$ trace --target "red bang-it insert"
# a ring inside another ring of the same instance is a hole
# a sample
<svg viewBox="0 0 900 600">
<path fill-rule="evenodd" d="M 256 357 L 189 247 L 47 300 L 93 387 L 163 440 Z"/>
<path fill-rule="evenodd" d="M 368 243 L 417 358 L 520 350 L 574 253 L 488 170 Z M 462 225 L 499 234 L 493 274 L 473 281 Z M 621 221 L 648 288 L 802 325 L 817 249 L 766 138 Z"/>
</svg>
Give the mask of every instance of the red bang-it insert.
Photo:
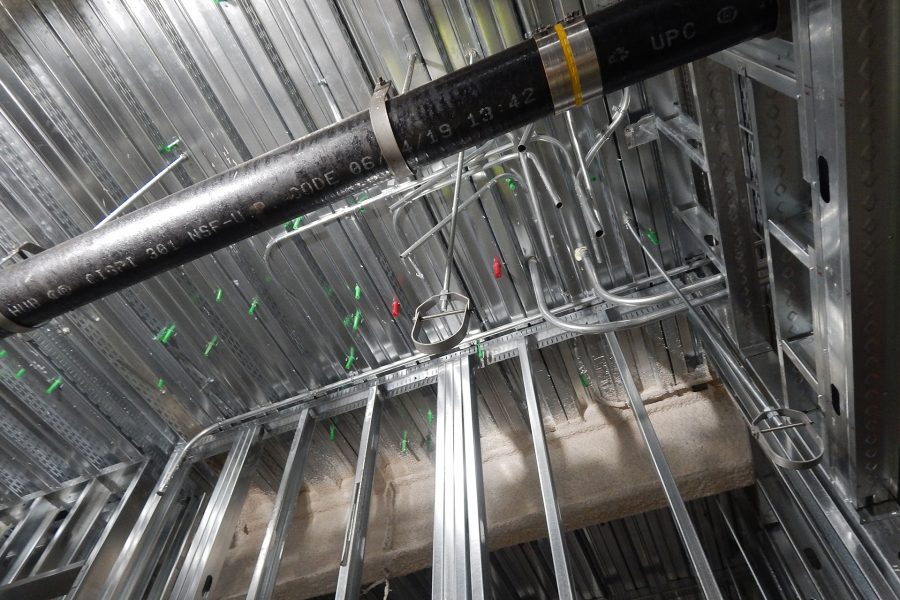
<svg viewBox="0 0 900 600">
<path fill-rule="evenodd" d="M 502 277 L 503 273 L 502 267 L 502 263 L 499 257 L 495 256 L 493 259 L 493 272 L 495 279 L 499 279 Z"/>
<path fill-rule="evenodd" d="M 395 296 L 391 305 L 391 316 L 396 319 L 400 314 L 400 304 L 399 299 Z"/>
</svg>

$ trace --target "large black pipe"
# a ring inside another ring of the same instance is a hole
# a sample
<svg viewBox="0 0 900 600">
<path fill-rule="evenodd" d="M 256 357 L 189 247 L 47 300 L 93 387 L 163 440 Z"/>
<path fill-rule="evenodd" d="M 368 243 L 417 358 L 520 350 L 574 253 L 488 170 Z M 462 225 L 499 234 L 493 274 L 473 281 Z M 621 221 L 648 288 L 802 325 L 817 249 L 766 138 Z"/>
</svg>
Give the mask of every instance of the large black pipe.
<svg viewBox="0 0 900 600">
<path fill-rule="evenodd" d="M 389 175 L 376 142 L 367 111 L 362 112 L 109 223 L 0 271 L 0 314 L 17 325 L 32 326 L 262 231 L 385 179 Z M 405 158 L 411 166 L 432 162 L 545 116 L 554 110 L 536 42 L 531 39 L 389 101 L 389 117 Z M 748 39 L 774 31 L 777 24 L 777 0 L 629 0 L 590 15 L 586 19 L 595 44 L 605 91 L 612 91 Z M 0 337 L 8 335 L 0 318 Z"/>
</svg>

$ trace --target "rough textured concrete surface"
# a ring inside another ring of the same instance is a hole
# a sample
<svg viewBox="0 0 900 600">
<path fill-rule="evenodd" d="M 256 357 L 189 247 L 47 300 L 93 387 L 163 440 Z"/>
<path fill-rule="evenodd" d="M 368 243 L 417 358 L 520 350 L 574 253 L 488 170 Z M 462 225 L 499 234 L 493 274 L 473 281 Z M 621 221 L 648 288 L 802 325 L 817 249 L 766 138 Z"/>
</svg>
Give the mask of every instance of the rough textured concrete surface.
<svg viewBox="0 0 900 600">
<path fill-rule="evenodd" d="M 579 422 L 565 422 L 546 434 L 565 528 L 574 529 L 663 507 L 666 501 L 630 410 L 593 405 Z M 748 485 L 753 481 L 748 433 L 742 418 L 722 388 L 712 386 L 705 390 L 668 397 L 647 407 L 682 494 L 689 500 Z M 394 463 L 380 464 L 372 500 L 364 578 L 364 582 L 401 575 L 430 566 L 434 480 L 430 463 Z M 347 517 L 352 478 L 346 478 L 339 487 L 324 490 L 313 487 L 301 493 L 287 541 L 274 597 L 281 600 L 305 598 L 333 591 Z M 499 548 L 547 536 L 530 434 L 524 430 L 514 437 L 496 433 L 482 438 L 485 495 L 490 547 Z M 242 598 L 246 592 L 273 503 L 273 496 L 255 490 L 246 502 L 217 591 L 222 598 Z"/>
</svg>

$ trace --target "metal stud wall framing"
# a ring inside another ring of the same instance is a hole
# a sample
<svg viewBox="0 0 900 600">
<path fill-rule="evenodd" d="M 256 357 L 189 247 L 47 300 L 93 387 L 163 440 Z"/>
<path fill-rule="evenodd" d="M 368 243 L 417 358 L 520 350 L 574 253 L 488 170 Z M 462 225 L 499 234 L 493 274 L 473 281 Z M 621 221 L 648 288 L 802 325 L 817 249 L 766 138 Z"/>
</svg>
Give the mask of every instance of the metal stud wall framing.
<svg viewBox="0 0 900 600">
<path fill-rule="evenodd" d="M 745 150 L 749 189 L 758 207 L 757 226 L 766 248 L 777 370 L 781 382 L 772 389 L 794 408 L 817 413 L 817 422 L 827 442 L 826 464 L 840 495 L 860 511 L 857 518 L 864 522 L 895 510 L 900 459 L 896 450 L 900 414 L 886 399 L 900 391 L 895 369 L 888 365 L 897 336 L 886 311 L 897 288 L 896 272 L 887 266 L 895 253 L 884 232 L 898 228 L 897 215 L 885 200 L 896 188 L 896 173 L 889 163 L 898 152 L 896 135 L 879 136 L 875 130 L 890 131 L 888 120 L 896 100 L 897 71 L 887 66 L 896 54 L 896 42 L 875 43 L 897 9 L 865 1 L 852 6 L 836 2 L 791 2 L 792 39 L 758 40 L 718 55 L 714 59 L 737 72 L 732 77 Z M 760 366 L 768 359 L 756 357 Z"/>
<path fill-rule="evenodd" d="M 115 465 L 91 477 L 78 478 L 48 494 L 34 494 L 2 513 L 5 530 L 0 548 L 0 568 L 4 572 L 0 583 L 0 598 L 9 599 L 19 598 L 50 599 L 90 588 L 102 574 L 97 573 L 118 553 L 120 543 L 149 494 L 153 481 L 148 464 L 143 462 Z"/>
<path fill-rule="evenodd" d="M 704 545 L 757 511 L 771 534 L 744 548 L 756 564 L 782 563 L 753 575 L 764 595 L 818 595 L 839 589 L 857 597 L 896 597 L 896 506 L 898 469 L 896 448 L 898 372 L 889 361 L 898 354 L 889 301 L 898 289 L 890 235 L 899 225 L 889 199 L 896 189 L 897 137 L 883 137 L 897 103 L 892 3 L 792 0 L 792 33 L 744 44 L 714 57 L 715 63 L 664 75 L 636 85 L 624 132 L 600 151 L 602 166 L 590 165 L 590 193 L 600 201 L 602 280 L 611 287 L 648 274 L 644 259 L 617 227 L 625 210 L 660 244 L 654 251 L 667 267 L 702 254 L 728 274 L 732 305 L 714 310 L 745 366 L 769 385 L 772 400 L 809 413 L 828 446 L 824 464 L 804 473 L 782 472 L 759 459 L 757 497 L 710 528 L 703 517 L 713 501 L 689 507 Z M 1 3 L 0 25 L 0 256 L 29 240 L 49 246 L 88 229 L 183 151 L 188 155 L 140 202 L 151 201 L 333 121 L 328 92 L 345 115 L 362 107 L 378 74 L 402 81 L 413 55 L 424 60 L 413 72 L 413 86 L 463 65 L 470 48 L 488 56 L 568 11 L 606 3 L 379 1 L 377 15 L 357 0 L 248 0 L 208 3 L 33 0 Z M 439 286 L 446 243 L 438 235 L 409 261 L 401 261 L 389 212 L 377 206 L 295 239 L 273 257 L 274 281 L 263 263 L 264 239 L 250 240 L 60 319 L 31 336 L 0 344 L 0 500 L 14 518 L 25 505 L 37 510 L 19 523 L 38 533 L 79 532 L 97 514 L 105 473 L 119 463 L 168 455 L 177 442 L 214 421 L 343 380 L 349 347 L 359 354 L 351 376 L 410 357 L 408 309 Z M 211 500 L 190 480 L 187 494 L 149 495 L 156 470 L 144 466 L 114 514 L 122 517 L 79 564 L 90 543 L 65 548 L 52 536 L 43 557 L 8 552 L 10 585 L 28 585 L 31 576 L 52 575 L 56 586 L 74 582 L 71 598 L 132 598 L 145 585 L 158 596 L 178 585 L 176 569 Z M 512 185 L 495 186 L 460 224 L 467 268 L 455 276 L 475 301 L 482 331 L 517 323 L 536 310 L 518 241 L 529 230 Z M 613 541 L 653 529 L 675 548 L 677 531 L 661 516 L 647 515 L 566 535 L 574 590 L 639 595 L 641 571 L 671 592 L 700 593 L 689 581 L 686 554 L 657 552 L 668 568 L 632 569 L 638 550 L 616 554 Z M 534 384 L 551 420 L 570 419 L 597 397 L 623 397 L 626 389 L 606 342 L 530 330 L 547 343 L 535 357 Z M 353 474 L 363 427 L 345 414 L 364 386 L 329 396 L 320 417 L 338 420 L 341 440 L 303 461 L 299 408 L 269 422 L 269 435 L 297 427 L 294 446 L 267 447 L 260 465 L 261 485 L 277 490 L 279 464 L 289 460 L 287 491 L 303 477 L 328 480 L 332 470 Z M 683 317 L 617 336 L 641 384 L 671 391 L 709 380 L 702 351 Z M 381 453 L 399 453 L 402 431 L 434 440 L 437 432 L 421 417 L 441 368 L 397 374 L 395 392 L 409 392 L 384 407 Z M 511 398 L 510 373 L 503 365 L 516 342 L 506 339 L 491 348 L 474 393 L 484 430 L 524 428 L 530 416 Z M 551 545 L 537 542 L 493 554 L 485 571 L 494 582 L 512 578 L 519 594 L 554 597 Z M 34 492 L 55 489 L 84 474 L 73 509 L 56 529 Z M 573 115 L 575 134 L 585 148 L 608 123 L 619 94 Z M 402 235 L 425 232 L 449 210 L 449 195 L 435 194 L 403 218 Z M 575 264 L 565 260 L 548 298 L 557 305 L 586 290 Z M 566 167 L 552 149 L 535 142 L 535 152 L 566 199 L 574 195 Z M 715 152 L 708 110 L 727 111 L 728 156 Z M 566 254 L 569 216 L 551 211 L 547 221 L 558 252 Z M 206 441 L 189 460 L 204 458 L 234 442 L 237 429 Z M 3 543 L 44 547 L 13 525 Z M 540 122 L 539 132 L 566 139 L 562 119 Z M 772 351 L 759 342 L 770 333 L 761 310 L 771 310 Z M 358 310 L 365 326 L 358 333 L 343 322 Z M 465 191 L 475 191 L 491 174 L 474 173 Z M 703 82 L 714 86 L 722 105 L 709 105 Z M 723 559 L 712 552 L 709 561 L 721 581 Z M 267 555 L 269 573 L 277 569 L 277 543 Z M 493 257 L 502 259 L 503 279 L 491 275 Z M 182 468 L 171 485 L 177 490 L 189 479 Z M 403 308 L 397 319 L 388 318 L 394 297 Z M 415 591 L 417 575 L 396 584 Z M 742 221 L 729 230 L 733 208 Z"/>
</svg>

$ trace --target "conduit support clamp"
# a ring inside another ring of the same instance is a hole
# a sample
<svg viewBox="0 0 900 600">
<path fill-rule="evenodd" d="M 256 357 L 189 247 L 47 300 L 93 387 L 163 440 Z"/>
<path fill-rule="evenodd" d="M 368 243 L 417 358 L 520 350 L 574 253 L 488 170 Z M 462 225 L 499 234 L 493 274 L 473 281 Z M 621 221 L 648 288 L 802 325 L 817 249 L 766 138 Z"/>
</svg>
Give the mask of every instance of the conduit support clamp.
<svg viewBox="0 0 900 600">
<path fill-rule="evenodd" d="M 582 16 L 571 15 L 553 27 L 540 29 L 535 32 L 534 37 L 545 72 L 553 103 L 555 112 L 560 113 L 583 104 L 601 95 L 603 90 L 599 61 L 595 49 L 592 37 L 585 20 Z"/>
<path fill-rule="evenodd" d="M 750 422 L 749 429 L 752 437 L 758 441 L 761 448 L 774 464 L 788 470 L 802 470 L 812 468 L 820 462 L 824 454 L 824 442 L 814 428 L 812 420 L 806 413 L 784 407 L 770 407 L 765 408 Z M 814 445 L 818 448 L 815 452 L 807 448 L 811 455 L 810 457 L 797 459 L 779 454 L 769 443 L 764 434 L 787 430 L 786 429 L 807 428 Z M 779 419 L 785 418 L 786 422 L 770 426 L 760 427 L 763 423 L 772 417 Z"/>
<path fill-rule="evenodd" d="M 430 355 L 444 353 L 458 346 L 468 334 L 469 323 L 472 312 L 471 302 L 468 297 L 454 292 L 445 292 L 429 298 L 417 307 L 415 312 L 411 334 L 411 340 L 418 351 Z M 454 315 L 461 315 L 462 322 L 457 330 L 448 337 L 437 342 L 426 342 L 421 340 L 420 336 L 426 321 L 447 317 Z M 443 310 L 436 314 L 428 314 L 429 310 L 437 306 L 445 298 L 449 299 L 449 310 Z M 454 302 L 463 308 L 453 309 Z"/>
<path fill-rule="evenodd" d="M 398 180 L 404 180 L 413 177 L 414 173 L 410 168 L 402 154 L 401 150 L 390 122 L 387 107 L 387 100 L 394 88 L 392 82 L 379 79 L 379 83 L 375 88 L 370 101 L 369 114 L 375 138 L 387 165 L 391 171 Z"/>
</svg>

